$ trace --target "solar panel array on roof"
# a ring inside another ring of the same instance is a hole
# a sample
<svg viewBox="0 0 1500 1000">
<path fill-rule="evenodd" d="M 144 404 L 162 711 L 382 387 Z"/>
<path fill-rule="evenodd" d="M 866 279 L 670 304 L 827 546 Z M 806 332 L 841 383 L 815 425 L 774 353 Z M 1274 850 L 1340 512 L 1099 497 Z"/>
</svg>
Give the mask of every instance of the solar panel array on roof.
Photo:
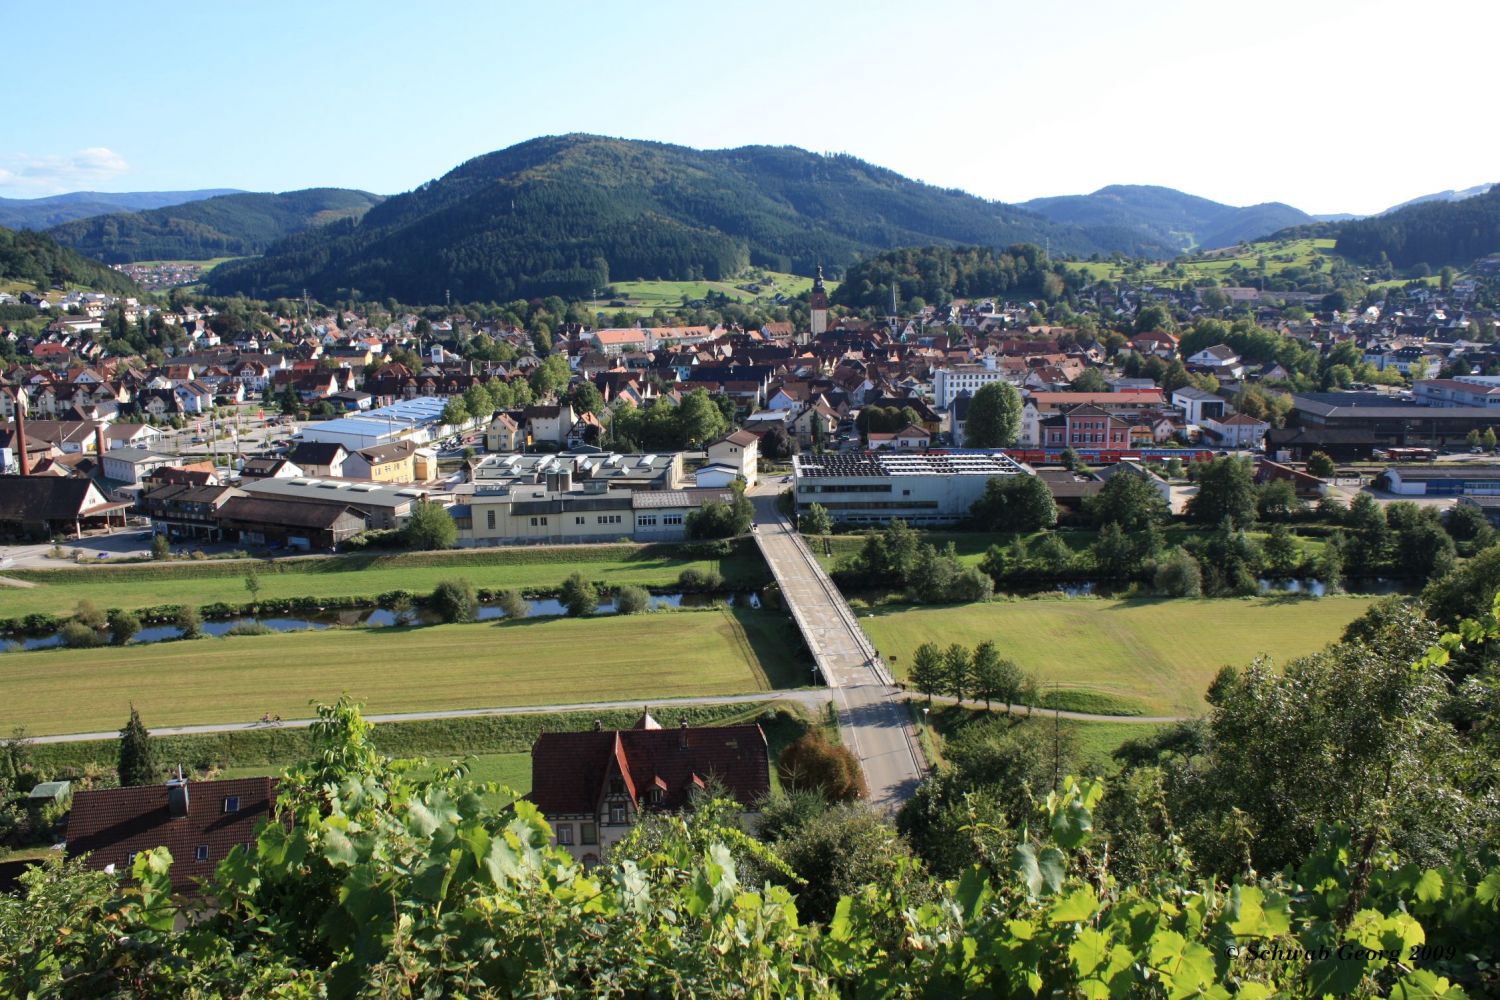
<svg viewBox="0 0 1500 1000">
<path fill-rule="evenodd" d="M 793 456 L 794 465 L 798 477 L 826 478 L 863 477 L 887 477 L 909 475 L 976 475 L 989 476 L 1013 474 L 1024 471 L 1018 463 L 1003 454 L 946 454 L 942 455 L 864 452 L 852 453 L 820 454 L 812 458 Z"/>
</svg>

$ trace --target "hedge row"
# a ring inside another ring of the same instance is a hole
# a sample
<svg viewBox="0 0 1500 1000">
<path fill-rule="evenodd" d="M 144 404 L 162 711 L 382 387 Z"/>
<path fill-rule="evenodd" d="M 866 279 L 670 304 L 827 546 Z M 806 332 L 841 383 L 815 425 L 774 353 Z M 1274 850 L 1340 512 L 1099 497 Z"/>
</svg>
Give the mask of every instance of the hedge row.
<svg viewBox="0 0 1500 1000">
<path fill-rule="evenodd" d="M 374 740 L 381 752 L 394 757 L 460 757 L 468 754 L 528 752 L 540 733 L 587 730 L 598 720 L 605 729 L 631 728 L 640 716 L 641 709 L 624 709 L 484 716 L 376 724 Z M 213 767 L 271 766 L 289 763 L 309 755 L 309 730 L 300 728 L 268 728 L 220 733 L 153 737 L 154 756 L 160 766 L 174 768 L 178 765 L 200 771 Z M 51 778 L 80 774 L 90 764 L 110 770 L 116 766 L 118 744 L 114 739 L 68 743 L 33 744 L 29 753 L 39 772 Z M 768 711 L 769 702 L 710 705 L 665 706 L 652 713 L 664 727 L 678 726 L 684 720 L 695 726 L 716 725 L 735 720 L 757 719 Z"/>
</svg>

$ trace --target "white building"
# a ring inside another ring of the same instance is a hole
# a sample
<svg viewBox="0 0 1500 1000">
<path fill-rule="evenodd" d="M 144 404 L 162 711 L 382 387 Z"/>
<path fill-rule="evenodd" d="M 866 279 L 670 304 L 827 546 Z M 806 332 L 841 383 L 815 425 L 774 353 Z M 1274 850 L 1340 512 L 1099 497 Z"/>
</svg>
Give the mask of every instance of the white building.
<svg viewBox="0 0 1500 1000">
<path fill-rule="evenodd" d="M 793 456 L 795 494 L 799 513 L 806 513 L 814 502 L 825 507 L 834 521 L 879 525 L 898 518 L 914 526 L 952 524 L 967 518 L 974 503 L 982 496 L 989 479 L 999 476 L 1030 475 L 1032 470 L 1002 454 L 923 455 L 867 452 L 850 454 L 832 453 Z"/>
<path fill-rule="evenodd" d="M 988 363 L 983 365 L 963 365 L 934 369 L 933 376 L 934 409 L 947 409 L 956 397 L 965 393 L 972 396 L 984 385 L 1008 380 L 1005 372 Z"/>
</svg>

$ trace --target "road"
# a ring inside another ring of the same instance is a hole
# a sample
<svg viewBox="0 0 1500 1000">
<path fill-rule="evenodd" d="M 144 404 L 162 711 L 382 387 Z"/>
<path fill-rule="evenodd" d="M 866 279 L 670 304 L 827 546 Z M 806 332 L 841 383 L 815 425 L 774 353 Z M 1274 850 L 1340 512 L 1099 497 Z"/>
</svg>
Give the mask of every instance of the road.
<svg viewBox="0 0 1500 1000">
<path fill-rule="evenodd" d="M 766 691 L 753 694 L 650 700 L 636 700 L 517 706 L 365 715 L 366 720 L 373 723 L 387 723 L 526 714 L 648 708 L 656 715 L 664 715 L 675 707 L 684 706 L 793 701 L 815 713 L 821 712 L 832 696 L 827 689 Z M 192 735 L 261 730 L 268 726 L 260 722 L 246 722 L 151 728 L 152 736 Z M 30 743 L 44 744 L 118 739 L 119 730 L 110 731 L 27 737 Z M 315 719 L 290 719 L 278 724 L 284 728 L 308 728 Z"/>
<path fill-rule="evenodd" d="M 756 540 L 833 696 L 843 740 L 860 759 L 869 789 L 869 802 L 881 811 L 892 812 L 913 794 L 926 771 L 903 693 L 893 683 L 843 598 L 790 525 L 775 509 L 775 496 L 754 496 L 756 511 Z"/>
</svg>

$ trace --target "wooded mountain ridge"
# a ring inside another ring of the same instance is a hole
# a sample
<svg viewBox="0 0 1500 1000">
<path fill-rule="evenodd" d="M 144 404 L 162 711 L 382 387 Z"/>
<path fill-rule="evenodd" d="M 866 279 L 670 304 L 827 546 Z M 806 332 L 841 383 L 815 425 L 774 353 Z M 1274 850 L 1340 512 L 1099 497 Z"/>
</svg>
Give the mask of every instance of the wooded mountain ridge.
<svg viewBox="0 0 1500 1000">
<path fill-rule="evenodd" d="M 196 260 L 260 254 L 281 238 L 341 220 L 358 218 L 383 198 L 366 192 L 334 188 L 317 188 L 280 193 L 245 193 L 229 194 L 145 211 L 114 213 L 72 221 L 47 230 L 59 243 L 110 264 L 147 260 Z"/>
</svg>

